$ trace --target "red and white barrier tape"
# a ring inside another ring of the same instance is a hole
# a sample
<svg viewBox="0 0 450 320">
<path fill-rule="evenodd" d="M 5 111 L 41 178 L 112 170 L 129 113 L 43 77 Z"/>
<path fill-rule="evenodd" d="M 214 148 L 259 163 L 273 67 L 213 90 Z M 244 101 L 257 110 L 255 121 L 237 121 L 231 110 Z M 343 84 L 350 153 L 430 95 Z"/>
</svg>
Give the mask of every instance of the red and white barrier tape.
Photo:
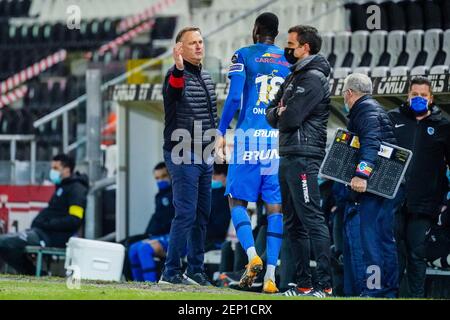
<svg viewBox="0 0 450 320">
<path fill-rule="evenodd" d="M 14 75 L 1 83 L 0 84 L 0 94 L 3 94 L 13 89 L 23 83 L 37 76 L 48 69 L 54 65 L 64 61 L 67 56 L 67 50 L 61 50 L 45 58 L 23 70 Z"/>
<path fill-rule="evenodd" d="M 18 100 L 22 99 L 26 94 L 28 90 L 27 86 L 23 86 L 18 88 L 6 94 L 7 95 L 0 96 L 0 109 L 7 105 L 11 104 Z"/>
<path fill-rule="evenodd" d="M 124 19 L 120 22 L 119 26 L 118 31 L 123 32 L 132 28 L 144 21 L 148 20 L 153 17 L 159 12 L 164 9 L 176 3 L 176 0 L 161 0 L 153 5 L 142 12 L 133 16 Z"/>
<path fill-rule="evenodd" d="M 107 51 L 112 50 L 116 50 L 120 46 L 126 42 L 128 42 L 137 37 L 142 32 L 150 30 L 154 25 L 156 21 L 148 21 L 122 35 L 108 43 L 101 46 L 96 52 L 100 54 L 100 55 L 104 55 Z M 92 52 L 88 52 L 85 57 L 88 59 L 91 59 L 94 53 Z"/>
</svg>

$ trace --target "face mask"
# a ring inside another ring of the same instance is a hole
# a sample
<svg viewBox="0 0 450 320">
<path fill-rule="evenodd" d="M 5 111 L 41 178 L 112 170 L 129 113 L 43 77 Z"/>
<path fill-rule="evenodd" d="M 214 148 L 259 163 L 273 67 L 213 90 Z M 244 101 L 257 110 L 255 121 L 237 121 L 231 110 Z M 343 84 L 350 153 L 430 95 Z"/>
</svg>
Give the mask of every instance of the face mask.
<svg viewBox="0 0 450 320">
<path fill-rule="evenodd" d="M 291 64 L 295 64 L 299 59 L 295 57 L 294 53 L 295 49 L 293 48 L 285 48 L 285 50 L 284 55 L 287 61 Z"/>
<path fill-rule="evenodd" d="M 157 181 L 157 186 L 159 190 L 165 190 L 169 188 L 171 184 L 170 185 L 170 181 L 166 180 L 161 180 Z"/>
<path fill-rule="evenodd" d="M 346 114 L 350 113 L 350 108 L 348 104 L 349 103 L 344 103 L 344 109 L 345 113 L 348 113 Z"/>
<path fill-rule="evenodd" d="M 223 187 L 223 185 L 222 181 L 217 180 L 213 180 L 212 183 L 212 189 L 219 189 Z"/>
<path fill-rule="evenodd" d="M 425 98 L 419 96 L 412 98 L 409 103 L 410 107 L 416 115 L 422 115 L 428 112 L 428 100 Z"/>
<path fill-rule="evenodd" d="M 50 180 L 53 184 L 57 185 L 61 183 L 62 179 L 61 178 L 61 173 L 59 171 L 52 169 L 51 168 L 49 175 Z"/>
</svg>

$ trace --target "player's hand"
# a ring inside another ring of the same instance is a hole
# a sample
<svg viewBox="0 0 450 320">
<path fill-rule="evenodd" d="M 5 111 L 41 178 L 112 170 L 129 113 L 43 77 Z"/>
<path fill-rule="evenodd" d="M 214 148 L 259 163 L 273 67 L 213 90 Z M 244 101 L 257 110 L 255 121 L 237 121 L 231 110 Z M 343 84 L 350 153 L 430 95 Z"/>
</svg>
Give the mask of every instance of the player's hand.
<svg viewBox="0 0 450 320">
<path fill-rule="evenodd" d="M 221 163 L 225 163 L 226 161 L 226 141 L 225 137 L 219 134 L 216 138 L 215 145 L 215 152 L 216 156 L 220 161 Z"/>
<path fill-rule="evenodd" d="M 173 58 L 177 69 L 181 71 L 182 70 L 184 70 L 184 64 L 182 55 L 183 53 L 183 47 L 182 49 L 183 43 L 179 41 L 173 49 Z"/>
<path fill-rule="evenodd" d="M 278 104 L 277 109 L 277 113 L 278 117 L 281 116 L 281 115 L 286 109 L 285 105 L 284 107 L 283 99 L 281 99 L 281 100 Z"/>
<path fill-rule="evenodd" d="M 367 180 L 363 179 L 359 177 L 353 177 L 353 179 L 351 181 L 351 189 L 359 193 L 362 193 L 366 192 L 367 188 Z"/>
<path fill-rule="evenodd" d="M 278 107 L 278 116 L 281 116 L 284 111 L 285 113 L 286 108 L 287 107 Z"/>
</svg>

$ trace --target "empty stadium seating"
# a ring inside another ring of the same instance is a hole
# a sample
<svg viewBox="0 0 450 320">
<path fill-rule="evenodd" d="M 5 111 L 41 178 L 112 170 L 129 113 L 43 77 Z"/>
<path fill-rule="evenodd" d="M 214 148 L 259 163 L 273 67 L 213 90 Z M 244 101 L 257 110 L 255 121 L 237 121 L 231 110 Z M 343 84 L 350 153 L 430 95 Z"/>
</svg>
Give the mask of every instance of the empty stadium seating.
<svg viewBox="0 0 450 320">
<path fill-rule="evenodd" d="M 409 31 L 397 30 L 388 32 L 380 30 L 370 33 L 364 30 L 352 32 L 344 31 L 334 34 L 329 32 L 323 33 L 324 43 L 322 52 L 329 60 L 334 69 L 334 78 L 341 78 L 355 71 L 362 72 L 377 77 L 391 75 L 401 76 L 408 75 L 425 75 L 431 73 L 435 74 L 447 72 L 450 61 L 450 30 L 429 29 L 427 30 L 413 30 Z"/>
<path fill-rule="evenodd" d="M 376 4 L 380 8 L 381 18 L 381 30 L 390 31 L 398 30 L 409 31 L 414 30 L 443 29 L 445 30 L 450 28 L 450 21 L 448 18 L 450 15 L 450 5 L 448 1 L 444 0 L 433 0 L 417 1 L 405 0 L 387 1 L 380 0 L 376 1 L 346 1 L 346 7 L 349 11 L 350 15 L 350 26 L 352 31 L 367 30 L 367 19 L 371 13 L 367 13 L 368 6 Z"/>
</svg>

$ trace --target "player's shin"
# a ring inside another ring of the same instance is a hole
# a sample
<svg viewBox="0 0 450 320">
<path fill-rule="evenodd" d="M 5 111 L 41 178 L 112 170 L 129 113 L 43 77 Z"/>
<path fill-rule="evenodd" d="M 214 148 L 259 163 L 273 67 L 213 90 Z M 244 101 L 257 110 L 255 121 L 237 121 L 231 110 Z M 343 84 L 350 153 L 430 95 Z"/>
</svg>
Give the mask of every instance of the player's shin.
<svg viewBox="0 0 450 320">
<path fill-rule="evenodd" d="M 277 264 L 278 259 L 282 242 L 283 232 L 283 215 L 280 213 L 276 213 L 268 216 L 267 244 L 267 269 L 265 279 L 270 279 L 275 281 L 275 268 Z"/>
</svg>

